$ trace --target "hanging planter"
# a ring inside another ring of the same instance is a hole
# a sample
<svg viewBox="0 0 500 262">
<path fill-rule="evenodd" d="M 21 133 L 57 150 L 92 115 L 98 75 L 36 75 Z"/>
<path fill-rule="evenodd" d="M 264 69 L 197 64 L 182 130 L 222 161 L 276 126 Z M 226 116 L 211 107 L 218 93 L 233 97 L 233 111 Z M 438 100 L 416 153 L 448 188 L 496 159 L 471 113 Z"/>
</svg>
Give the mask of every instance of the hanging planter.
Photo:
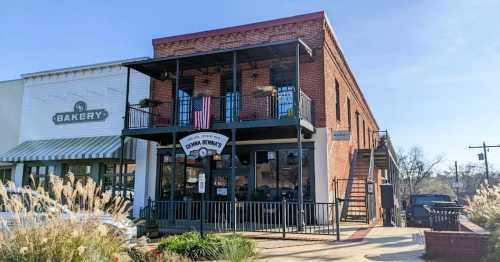
<svg viewBox="0 0 500 262">
<path fill-rule="evenodd" d="M 256 86 L 255 90 L 253 93 L 253 95 L 258 96 L 271 96 L 276 94 L 276 87 L 272 85 L 268 85 L 264 86 Z"/>
<path fill-rule="evenodd" d="M 161 102 L 160 101 L 148 98 L 144 98 L 139 101 L 139 105 L 142 109 L 143 108 L 155 107 L 161 104 Z"/>
</svg>

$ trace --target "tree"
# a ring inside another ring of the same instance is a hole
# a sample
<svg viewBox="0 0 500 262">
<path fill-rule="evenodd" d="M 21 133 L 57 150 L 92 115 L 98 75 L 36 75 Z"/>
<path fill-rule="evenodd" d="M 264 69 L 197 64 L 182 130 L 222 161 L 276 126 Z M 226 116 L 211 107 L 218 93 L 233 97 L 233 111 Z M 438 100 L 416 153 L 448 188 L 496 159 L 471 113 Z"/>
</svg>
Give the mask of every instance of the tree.
<svg viewBox="0 0 500 262">
<path fill-rule="evenodd" d="M 431 160 L 427 160 L 424 156 L 422 149 L 418 146 L 414 146 L 407 150 L 399 150 L 398 155 L 398 165 L 400 169 L 400 178 L 402 183 L 400 188 L 403 199 L 408 199 L 410 194 L 416 191 L 415 190 L 422 182 L 425 179 L 431 176 L 435 170 L 438 164 L 442 162 L 444 158 L 443 156 L 439 156 Z"/>
<path fill-rule="evenodd" d="M 444 194 L 450 196 L 451 199 L 455 199 L 456 195 L 453 186 L 453 180 L 448 176 L 439 174 L 434 176 L 423 179 L 419 185 L 415 187 L 415 192 L 421 194 Z"/>
</svg>

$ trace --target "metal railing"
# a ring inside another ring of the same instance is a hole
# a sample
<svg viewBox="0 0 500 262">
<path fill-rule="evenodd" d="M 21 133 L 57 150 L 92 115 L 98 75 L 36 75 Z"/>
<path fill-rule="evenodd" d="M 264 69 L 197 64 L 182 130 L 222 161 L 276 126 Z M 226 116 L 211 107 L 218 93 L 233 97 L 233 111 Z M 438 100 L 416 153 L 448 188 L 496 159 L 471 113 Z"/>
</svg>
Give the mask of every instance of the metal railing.
<svg viewBox="0 0 500 262">
<path fill-rule="evenodd" d="M 341 201 L 341 211 L 340 216 L 341 220 L 345 221 L 349 220 L 356 221 L 362 221 L 368 223 L 368 199 L 367 186 L 368 184 L 367 179 L 356 178 L 346 179 L 338 179 L 336 177 L 334 181 L 335 185 L 335 194 L 337 198 Z"/>
<path fill-rule="evenodd" d="M 171 233 L 198 230 L 202 227 L 206 232 L 229 232 L 233 231 L 244 232 L 257 232 L 280 233 L 284 238 L 287 233 L 300 234 L 338 235 L 339 225 L 337 202 L 327 203 L 304 202 L 304 215 L 305 225 L 299 226 L 299 204 L 295 202 L 290 202 L 286 200 L 270 202 L 248 201 L 162 201 L 149 201 L 147 206 L 141 209 L 140 217 L 146 220 L 146 225 L 157 224 L 159 231 Z"/>
<path fill-rule="evenodd" d="M 459 231 L 459 218 L 460 214 L 463 209 L 463 206 L 442 207 L 444 206 L 423 206 L 428 211 L 429 215 L 430 228 L 434 231 Z"/>
<path fill-rule="evenodd" d="M 157 105 L 153 106 L 142 106 L 138 104 L 133 104 L 128 107 L 128 126 L 125 128 L 135 129 L 168 126 L 173 126 L 173 107 L 171 102 L 162 102 Z"/>
<path fill-rule="evenodd" d="M 370 156 L 368 173 L 366 185 L 366 191 L 367 197 L 366 195 L 367 215 L 367 223 L 369 223 L 373 221 L 376 217 L 376 206 L 375 189 L 376 183 L 374 173 L 375 164 L 374 155 L 374 148 L 371 148 L 370 152 Z"/>
<path fill-rule="evenodd" d="M 313 123 L 313 113 L 312 109 L 313 107 L 311 98 L 301 91 L 300 94 L 300 114 L 301 118 L 306 120 L 310 122 L 311 123 Z"/>
<path fill-rule="evenodd" d="M 211 121 L 220 123 L 223 122 L 228 123 L 240 121 L 250 121 L 272 119 L 284 119 L 296 117 L 296 111 L 291 93 L 266 95 L 244 95 L 227 93 L 226 96 L 212 97 L 211 102 Z M 173 102 L 161 102 L 153 106 L 142 106 L 135 104 L 128 107 L 127 115 L 128 119 L 126 128 L 133 129 L 158 127 L 181 126 L 188 127 L 193 125 L 193 98 L 189 97 L 183 97 L 178 99 L 177 104 L 177 117 L 174 118 L 174 111 Z M 300 109 L 300 117 L 312 123 L 312 100 L 305 93 L 301 92 L 299 105 Z"/>
</svg>

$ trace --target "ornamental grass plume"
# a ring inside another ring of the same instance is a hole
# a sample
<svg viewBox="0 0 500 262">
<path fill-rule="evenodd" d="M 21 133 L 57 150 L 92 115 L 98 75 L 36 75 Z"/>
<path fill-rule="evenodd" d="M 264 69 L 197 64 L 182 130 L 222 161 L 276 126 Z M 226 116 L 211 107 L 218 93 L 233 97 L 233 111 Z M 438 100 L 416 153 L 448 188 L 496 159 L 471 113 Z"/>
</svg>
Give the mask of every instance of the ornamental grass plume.
<svg viewBox="0 0 500 262">
<path fill-rule="evenodd" d="M 112 261 L 127 248 L 125 239 L 119 229 L 103 224 L 99 218 L 103 215 L 110 216 L 119 220 L 126 217 L 130 208 L 129 202 L 120 197 L 113 197 L 110 191 L 103 191 L 91 178 L 84 182 L 75 179 L 71 173 L 65 179 L 50 175 L 47 186 L 36 185 L 32 177 L 32 187 L 16 188 L 12 182 L 5 184 L 0 183 L 0 261 Z"/>
<path fill-rule="evenodd" d="M 488 254 L 483 259 L 483 261 L 499 261 L 500 257 L 500 184 L 489 186 L 484 184 L 476 191 L 476 195 L 469 199 L 467 199 L 469 206 L 468 215 L 471 221 L 483 227 L 491 232 L 488 249 Z"/>
<path fill-rule="evenodd" d="M 469 207 L 468 215 L 472 222 L 476 223 L 481 226 L 493 232 L 496 229 L 500 229 L 500 184 L 489 186 L 483 183 L 476 192 L 476 193 L 472 198 L 468 198 L 467 200 Z"/>
</svg>

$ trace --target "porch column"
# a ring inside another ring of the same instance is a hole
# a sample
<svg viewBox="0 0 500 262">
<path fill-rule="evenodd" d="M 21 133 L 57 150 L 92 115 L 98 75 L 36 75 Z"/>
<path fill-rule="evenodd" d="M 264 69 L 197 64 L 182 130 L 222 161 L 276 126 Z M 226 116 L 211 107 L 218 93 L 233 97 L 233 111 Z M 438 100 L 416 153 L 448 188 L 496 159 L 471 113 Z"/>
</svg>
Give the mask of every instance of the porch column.
<svg viewBox="0 0 500 262">
<path fill-rule="evenodd" d="M 15 186 L 20 188 L 23 186 L 22 183 L 23 182 L 24 166 L 25 166 L 23 162 L 20 162 L 16 164 L 14 171 L 14 179 Z"/>
<path fill-rule="evenodd" d="M 172 174 L 170 200 L 172 201 L 174 200 L 176 185 L 176 151 L 177 135 L 175 131 L 174 131 L 172 135 L 172 147 L 171 151 L 172 159 Z M 176 71 L 175 84 L 174 101 L 173 105 L 174 109 L 174 113 L 173 120 L 174 126 L 177 126 L 177 112 L 178 108 L 177 103 L 177 99 L 180 82 L 180 63 L 179 59 L 176 59 Z"/>
<path fill-rule="evenodd" d="M 120 137 L 121 146 L 120 151 L 120 160 L 119 175 L 119 179 L 122 189 L 122 193 L 123 193 L 122 197 L 125 196 L 124 177 L 124 171 L 123 173 L 124 165 L 124 157 L 125 149 L 124 151 L 125 144 L 124 139 L 125 141 L 125 137 L 122 134 Z"/>
<path fill-rule="evenodd" d="M 130 80 L 130 69 L 131 68 L 127 67 L 126 88 L 126 93 L 125 97 L 126 99 L 125 104 L 123 129 L 129 128 L 128 127 L 129 117 L 129 102 Z M 120 157 L 120 161 L 119 178 L 120 180 L 124 191 L 125 189 L 123 186 L 124 181 L 123 180 L 123 176 L 124 154 L 124 141 L 125 137 L 122 135 L 120 136 L 121 142 Z M 116 177 L 113 177 L 112 182 L 113 183 L 112 190 L 112 196 L 115 196 L 116 190 L 116 183 L 115 181 Z"/>
<path fill-rule="evenodd" d="M 300 121 L 301 120 L 300 105 L 300 92 L 301 94 L 300 87 L 300 43 L 297 43 L 296 48 L 296 59 L 295 63 L 296 71 L 295 85 L 296 83 L 295 100 L 295 104 L 297 120 L 297 135 L 298 155 L 299 161 L 298 166 L 299 184 L 298 193 L 299 209 L 299 213 L 298 230 L 301 231 L 304 229 L 305 222 L 304 219 L 304 210 L 303 187 L 303 157 L 301 136 L 302 129 Z"/>
<path fill-rule="evenodd" d="M 231 155 L 232 155 L 231 160 L 231 167 L 230 190 L 230 200 L 233 201 L 235 200 L 235 186 L 236 166 L 235 168 L 236 160 L 235 162 L 236 154 L 236 130 L 234 126 L 231 129 L 232 136 Z M 232 109 L 232 121 L 236 121 L 235 120 L 237 116 L 236 113 L 237 103 L 236 105 L 237 79 L 237 53 L 235 50 L 233 53 L 232 77 L 233 92 L 232 97 L 233 95 L 232 104 L 233 102 Z"/>
<path fill-rule="evenodd" d="M 236 164 L 236 129 L 233 124 L 231 130 L 232 138 L 232 142 L 231 147 L 232 145 L 231 164 L 230 192 L 230 199 L 232 203 L 231 206 L 232 211 L 231 213 L 232 219 L 231 219 L 233 231 L 236 231 L 236 210 L 235 199 L 236 201 L 235 192 Z M 232 97 L 233 95 L 232 102 L 233 102 L 232 109 L 232 123 L 236 120 L 237 115 L 236 114 L 237 103 L 236 99 L 237 85 L 237 53 L 235 50 L 233 53 L 232 78 L 233 92 Z"/>
</svg>

